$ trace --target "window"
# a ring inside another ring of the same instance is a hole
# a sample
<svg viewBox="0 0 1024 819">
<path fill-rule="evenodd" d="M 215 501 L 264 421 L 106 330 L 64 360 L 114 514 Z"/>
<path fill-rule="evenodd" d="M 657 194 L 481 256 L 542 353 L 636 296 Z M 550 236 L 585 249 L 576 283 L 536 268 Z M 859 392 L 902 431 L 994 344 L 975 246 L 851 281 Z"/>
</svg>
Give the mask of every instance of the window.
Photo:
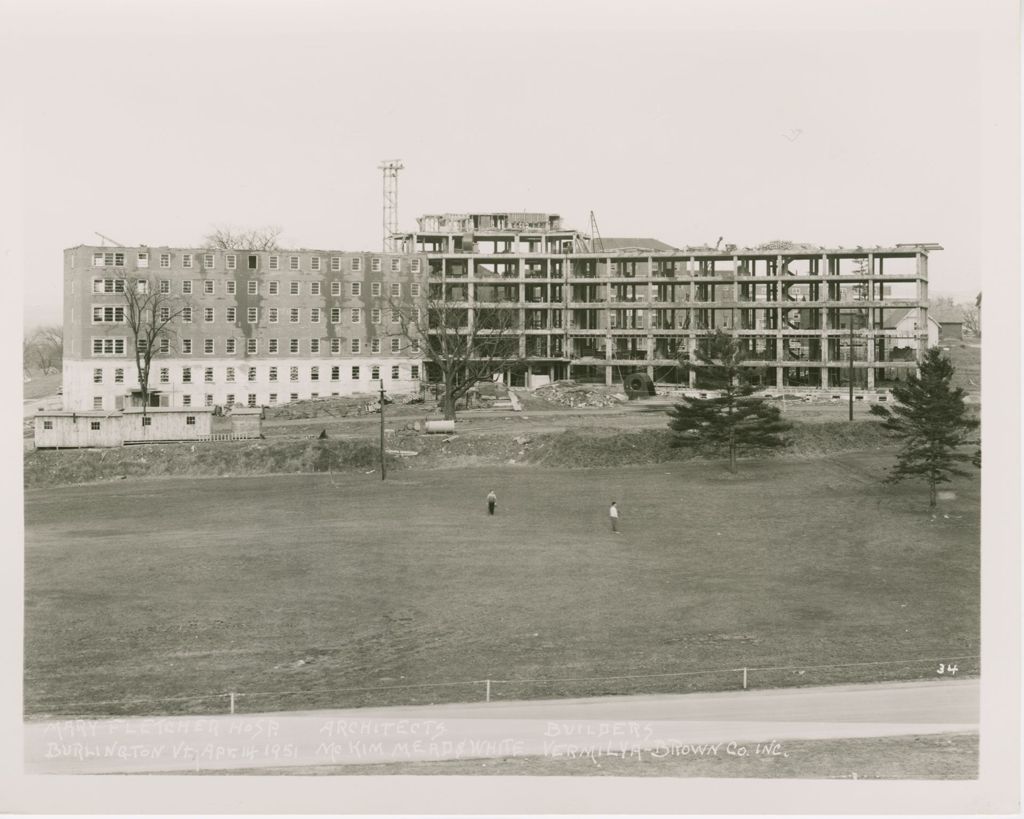
<svg viewBox="0 0 1024 819">
<path fill-rule="evenodd" d="M 279 257 L 275 255 L 269 257 L 269 270 L 279 270 Z"/>
<path fill-rule="evenodd" d="M 361 323 L 361 308 L 351 308 L 351 319 L 352 323 Z"/>
<path fill-rule="evenodd" d="M 186 418 L 186 425 L 194 426 L 196 422 L 196 416 L 188 415 Z M 188 395 L 186 398 L 190 398 Z"/>
<path fill-rule="evenodd" d="M 94 369 L 93 374 L 93 382 L 99 384 L 103 382 L 103 369 Z"/>
<path fill-rule="evenodd" d="M 52 430 L 53 428 L 53 422 L 48 420 L 47 420 L 43 422 L 43 429 L 46 430 Z"/>
<path fill-rule="evenodd" d="M 410 370 L 410 378 L 415 380 L 419 379 L 419 365 L 411 365 Z"/>
<path fill-rule="evenodd" d="M 278 353 L 278 345 L 279 341 L 276 337 L 268 340 L 268 353 L 273 354 Z"/>
<path fill-rule="evenodd" d="M 351 296 L 361 296 L 361 282 L 351 282 Z"/>
<path fill-rule="evenodd" d="M 204 354 L 215 354 L 215 339 L 211 338 L 205 338 L 204 341 Z"/>
<path fill-rule="evenodd" d="M 391 272 L 400 272 L 401 266 L 401 260 L 397 258 L 392 258 L 390 261 L 390 268 Z"/>
<path fill-rule="evenodd" d="M 393 365 L 391 368 L 391 380 L 399 380 L 400 376 L 400 367 L 397 365 Z"/>
<path fill-rule="evenodd" d="M 340 354 L 341 350 L 341 339 L 337 338 L 330 338 L 330 350 L 331 354 Z"/>
<path fill-rule="evenodd" d="M 226 266 L 228 270 L 233 270 L 237 269 L 237 256 L 234 254 L 227 254 L 225 258 L 226 258 Z"/>
<path fill-rule="evenodd" d="M 381 315 L 382 312 L 380 308 L 373 308 L 371 311 L 371 322 L 374 324 L 380 324 L 382 316 Z"/>
<path fill-rule="evenodd" d="M 248 269 L 253 270 L 258 269 L 258 255 L 248 255 L 247 259 L 247 263 Z"/>
<path fill-rule="evenodd" d="M 289 282 L 289 295 L 296 296 L 300 295 L 300 282 L 296 281 Z"/>
<path fill-rule="evenodd" d="M 341 309 L 337 307 L 330 308 L 330 322 L 335 324 L 341 322 Z"/>
<path fill-rule="evenodd" d="M 98 431 L 101 429 L 101 425 L 99 421 L 90 421 L 90 429 L 94 431 Z"/>
<path fill-rule="evenodd" d="M 207 407 L 213 407 L 214 397 L 212 394 L 205 394 L 204 399 L 204 405 Z"/>
<path fill-rule="evenodd" d="M 310 319 L 311 323 L 320 323 L 321 319 L 321 308 L 311 308 L 310 313 Z"/>
<path fill-rule="evenodd" d="M 289 313 L 289 319 L 290 323 L 298 323 L 300 319 L 300 312 L 299 308 L 295 307 L 296 308 L 290 308 Z"/>
<path fill-rule="evenodd" d="M 182 340 L 182 354 L 192 354 L 192 339 L 187 338 Z"/>
<path fill-rule="evenodd" d="M 258 354 L 258 340 L 254 338 L 247 339 L 246 350 L 247 354 Z"/>
<path fill-rule="evenodd" d="M 319 367 L 313 366 L 310 370 L 310 381 L 319 381 Z"/>
<path fill-rule="evenodd" d="M 391 323 L 401 323 L 401 315 L 400 310 L 394 309 L 391 311 L 391 315 L 390 319 Z"/>
<path fill-rule="evenodd" d="M 226 370 L 226 381 L 229 383 L 234 383 L 235 379 L 236 371 L 234 367 L 228 367 Z M 232 403 L 230 399 L 228 403 Z"/>
<path fill-rule="evenodd" d="M 158 285 L 158 289 L 160 294 L 170 294 L 170 281 L 166 279 L 161 279 Z"/>
<path fill-rule="evenodd" d="M 381 349 L 381 343 L 380 338 L 372 338 L 370 344 L 370 352 L 375 354 L 380 353 Z"/>
<path fill-rule="evenodd" d="M 182 294 L 187 295 L 191 295 L 193 292 L 193 284 L 191 280 L 182 280 Z"/>
<path fill-rule="evenodd" d="M 269 403 L 273 405 L 277 403 L 278 398 L 278 394 L 276 393 L 270 393 L 269 398 Z"/>
<path fill-rule="evenodd" d="M 297 393 L 291 393 L 290 396 L 290 401 L 297 401 L 299 397 Z"/>
<path fill-rule="evenodd" d="M 410 295 L 413 297 L 420 297 L 420 283 L 410 283 Z"/>
<path fill-rule="evenodd" d="M 183 323 L 192 323 L 193 312 L 192 307 L 186 306 L 181 309 L 180 318 Z"/>
<path fill-rule="evenodd" d="M 170 380 L 169 375 L 169 368 L 161 368 L 159 372 L 159 382 L 165 384 L 169 383 Z"/>
<path fill-rule="evenodd" d="M 332 281 L 330 290 L 331 296 L 336 296 L 336 297 L 341 295 L 341 282 L 337 281 Z"/>
<path fill-rule="evenodd" d="M 237 309 L 232 306 L 226 308 L 226 313 L 225 318 L 227 322 L 232 323 L 236 322 L 237 318 Z"/>
<path fill-rule="evenodd" d="M 258 280 L 247 280 L 247 293 L 250 295 L 258 295 Z"/>
<path fill-rule="evenodd" d="M 289 377 L 290 381 L 295 382 L 299 381 L 299 368 L 296 366 L 291 366 L 289 372 Z"/>
<path fill-rule="evenodd" d="M 247 323 L 254 324 L 258 322 L 258 308 L 254 307 L 248 307 L 247 310 Z"/>
<path fill-rule="evenodd" d="M 257 396 L 253 393 L 249 393 L 247 396 L 247 406 L 251 408 L 255 408 L 257 406 L 256 402 Z"/>
<path fill-rule="evenodd" d="M 381 296 L 381 282 L 371 282 L 371 296 L 376 297 Z"/>
<path fill-rule="evenodd" d="M 192 258 L 193 260 L 192 254 L 186 253 L 182 255 L 182 266 L 185 268 L 192 268 Z"/>
<path fill-rule="evenodd" d="M 350 349 L 351 353 L 356 354 L 360 353 L 361 349 L 361 340 L 357 338 L 352 338 L 350 342 Z"/>
<path fill-rule="evenodd" d="M 248 381 L 253 382 L 257 380 L 257 367 L 248 367 Z"/>
<path fill-rule="evenodd" d="M 124 293 L 124 279 L 94 279 L 93 282 L 92 292 L 97 293 Z"/>
<path fill-rule="evenodd" d="M 418 354 L 420 351 L 420 343 L 419 339 L 413 339 L 410 343 L 410 349 L 413 354 Z"/>
<path fill-rule="evenodd" d="M 351 259 L 351 263 L 350 267 L 352 271 L 357 272 L 361 271 L 362 267 L 361 262 L 362 261 L 361 257 L 354 257 Z"/>
<path fill-rule="evenodd" d="M 142 279 L 133 279 L 133 286 L 136 293 L 145 295 L 149 293 L 149 284 L 148 280 Z"/>
<path fill-rule="evenodd" d="M 292 354 L 299 354 L 299 339 L 294 338 L 289 340 L 289 352 Z"/>
<path fill-rule="evenodd" d="M 390 284 L 390 295 L 393 297 L 401 297 L 401 283 L 396 282 Z"/>
<path fill-rule="evenodd" d="M 396 353 L 400 352 L 400 338 L 396 337 L 391 337 L 391 352 Z"/>
<path fill-rule="evenodd" d="M 182 405 L 185 407 L 190 407 L 192 402 L 192 395 L 182 395 Z"/>
<path fill-rule="evenodd" d="M 310 354 L 320 354 L 320 346 L 321 340 L 318 338 L 311 338 L 310 341 Z"/>
<path fill-rule="evenodd" d="M 232 337 L 225 339 L 225 354 L 236 354 L 236 339 Z"/>
<path fill-rule="evenodd" d="M 333 272 L 337 272 L 341 270 L 341 257 L 331 257 L 331 269 Z"/>
<path fill-rule="evenodd" d="M 338 366 L 331 367 L 330 375 L 331 381 L 336 382 L 340 380 L 340 367 Z"/>
<path fill-rule="evenodd" d="M 124 252 L 95 252 L 93 255 L 93 266 L 124 266 Z"/>
<path fill-rule="evenodd" d="M 159 264 L 160 268 L 170 268 L 170 253 L 161 253 L 159 259 Z"/>
<path fill-rule="evenodd" d="M 206 367 L 204 370 L 204 383 L 212 383 L 214 380 L 214 371 L 212 367 Z"/>
<path fill-rule="evenodd" d="M 268 282 L 268 295 L 275 296 L 279 295 L 279 281 L 275 280 Z"/>
<path fill-rule="evenodd" d="M 410 271 L 414 273 L 420 273 L 420 259 L 411 259 L 410 262 Z"/>
<path fill-rule="evenodd" d="M 381 259 L 376 257 L 371 259 L 371 272 L 381 272 Z"/>
<path fill-rule="evenodd" d="M 299 270 L 299 256 L 290 256 L 289 259 L 289 270 Z"/>
<path fill-rule="evenodd" d="M 208 253 L 203 255 L 203 267 L 206 269 L 210 269 L 214 267 L 214 254 Z"/>
<path fill-rule="evenodd" d="M 125 319 L 125 308 L 122 306 L 93 306 L 92 311 L 92 323 L 124 323 Z"/>
<path fill-rule="evenodd" d="M 311 263 L 311 271 L 321 271 L 321 257 L 312 257 L 310 261 Z M 320 283 L 316 283 L 317 285 Z"/>
<path fill-rule="evenodd" d="M 114 383 L 124 383 L 124 368 L 115 368 L 114 373 Z"/>
<path fill-rule="evenodd" d="M 215 318 L 215 311 L 213 307 L 205 307 L 204 310 L 204 322 L 209 323 L 214 322 Z"/>
<path fill-rule="evenodd" d="M 268 319 L 269 323 L 278 323 L 279 317 L 279 309 L 276 307 L 269 307 L 268 310 Z"/>
<path fill-rule="evenodd" d="M 371 374 L 370 378 L 375 381 L 380 379 L 380 368 L 377 364 L 371 368 Z"/>
<path fill-rule="evenodd" d="M 147 415 L 142 417 L 142 426 L 152 426 L 152 416 Z"/>
<path fill-rule="evenodd" d="M 278 368 L 275 366 L 271 366 L 269 369 L 269 381 L 274 382 L 278 381 Z"/>
<path fill-rule="evenodd" d="M 191 367 L 183 367 L 182 370 L 182 383 L 191 383 L 192 380 L 191 375 Z"/>
<path fill-rule="evenodd" d="M 170 342 L 168 337 L 162 337 L 159 341 L 159 352 L 162 354 L 168 354 L 170 351 Z"/>
<path fill-rule="evenodd" d="M 137 255 L 137 267 L 142 268 L 148 268 L 149 264 L 149 252 L 139 252 Z"/>
<path fill-rule="evenodd" d="M 227 394 L 226 399 L 226 405 L 229 407 L 233 407 L 235 403 L 235 394 Z"/>
<path fill-rule="evenodd" d="M 215 281 L 208 279 L 203 281 L 203 291 L 205 295 L 210 295 L 214 294 L 215 290 Z"/>
<path fill-rule="evenodd" d="M 226 288 L 226 293 L 229 295 L 236 295 L 236 281 L 232 279 L 225 282 Z"/>
<path fill-rule="evenodd" d="M 360 367 L 357 365 L 351 367 L 351 379 L 358 381 L 360 377 Z"/>
<path fill-rule="evenodd" d="M 138 338 L 136 341 L 136 348 L 138 352 L 143 353 L 148 349 L 148 340 L 144 338 Z"/>
<path fill-rule="evenodd" d="M 317 296 L 321 295 L 321 282 L 317 281 L 312 281 L 314 282 L 310 282 L 310 294 Z"/>
</svg>

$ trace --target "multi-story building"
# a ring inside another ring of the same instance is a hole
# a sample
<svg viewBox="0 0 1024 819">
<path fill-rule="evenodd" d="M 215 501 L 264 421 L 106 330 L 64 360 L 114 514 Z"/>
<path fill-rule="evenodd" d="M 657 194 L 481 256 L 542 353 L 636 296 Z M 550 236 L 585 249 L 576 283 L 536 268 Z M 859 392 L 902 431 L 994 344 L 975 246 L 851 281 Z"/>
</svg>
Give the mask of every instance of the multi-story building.
<svg viewBox="0 0 1024 819">
<path fill-rule="evenodd" d="M 150 384 L 166 406 L 267 405 L 301 399 L 375 391 L 382 385 L 391 393 L 414 392 L 433 371 L 425 357 L 429 344 L 404 338 L 395 304 L 429 308 L 433 299 L 464 306 L 470 324 L 479 308 L 499 306 L 514 315 L 523 367 L 511 368 L 505 377 L 512 384 L 534 386 L 563 378 L 612 384 L 639 370 L 659 383 L 700 382 L 677 366 L 680 354 L 693 354 L 701 335 L 722 327 L 741 340 L 752 374 L 764 386 L 834 388 L 847 383 L 852 370 L 855 386 L 874 390 L 913 371 L 927 344 L 927 260 L 934 243 L 865 248 L 827 248 L 778 242 L 753 248 L 672 247 L 651 239 L 600 239 L 563 227 L 557 214 L 504 213 L 424 215 L 416 232 L 394 237 L 397 254 L 302 250 L 242 251 L 156 247 L 75 247 L 65 251 L 65 406 L 69 409 L 116 409 L 137 384 L 133 346 L 123 311 L 125 282 L 143 281 L 181 310 L 153 363 Z M 894 327 L 892 317 L 917 316 Z"/>
</svg>

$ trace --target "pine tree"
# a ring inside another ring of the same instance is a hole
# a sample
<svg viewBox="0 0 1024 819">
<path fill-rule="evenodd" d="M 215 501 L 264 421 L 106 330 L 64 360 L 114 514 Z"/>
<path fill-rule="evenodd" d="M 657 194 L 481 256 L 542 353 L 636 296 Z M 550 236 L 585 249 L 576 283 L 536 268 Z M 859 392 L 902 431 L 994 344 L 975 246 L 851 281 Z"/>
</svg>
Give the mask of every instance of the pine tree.
<svg viewBox="0 0 1024 819">
<path fill-rule="evenodd" d="M 930 508 L 936 506 L 938 485 L 950 482 L 951 476 L 965 476 L 969 474 L 957 465 L 972 460 L 980 469 L 980 450 L 973 456 L 960 450 L 963 446 L 974 443 L 972 432 L 978 428 L 980 421 L 969 416 L 964 401 L 964 390 L 952 387 L 954 367 L 938 347 L 928 350 L 919 368 L 919 374 L 910 376 L 906 382 L 894 386 L 891 391 L 897 403 L 891 406 L 873 405 L 870 412 L 884 419 L 883 427 L 904 440 L 897 462 L 886 478 L 886 483 L 895 483 L 907 479 L 924 479 L 929 487 Z"/>
<path fill-rule="evenodd" d="M 715 450 L 725 447 L 729 454 L 729 470 L 735 474 L 737 454 L 740 449 L 779 448 L 787 446 L 790 442 L 780 435 L 792 426 L 781 420 L 780 410 L 754 394 L 754 390 L 741 364 L 746 355 L 739 345 L 728 333 L 719 330 L 700 339 L 696 351 L 696 363 L 684 358 L 681 363 L 686 370 L 697 370 L 707 388 L 719 390 L 719 395 L 702 399 L 685 397 L 667 412 L 671 419 L 668 426 L 679 434 L 675 444 Z"/>
</svg>

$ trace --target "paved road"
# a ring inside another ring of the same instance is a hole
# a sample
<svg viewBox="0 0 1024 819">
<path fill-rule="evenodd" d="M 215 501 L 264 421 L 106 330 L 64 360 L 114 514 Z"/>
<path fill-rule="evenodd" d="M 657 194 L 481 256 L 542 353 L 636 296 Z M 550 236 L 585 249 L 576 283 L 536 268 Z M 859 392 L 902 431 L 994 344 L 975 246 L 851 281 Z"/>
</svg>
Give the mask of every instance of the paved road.
<svg viewBox="0 0 1024 819">
<path fill-rule="evenodd" d="M 54 774 L 220 770 L 518 756 L 568 756 L 583 752 L 610 753 L 692 747 L 692 753 L 738 752 L 741 745 L 786 740 L 887 736 L 977 731 L 979 708 L 979 680 L 946 680 L 931 682 L 897 683 L 703 694 L 614 697 L 280 713 L 251 715 L 30 722 L 25 725 L 25 772 Z"/>
</svg>

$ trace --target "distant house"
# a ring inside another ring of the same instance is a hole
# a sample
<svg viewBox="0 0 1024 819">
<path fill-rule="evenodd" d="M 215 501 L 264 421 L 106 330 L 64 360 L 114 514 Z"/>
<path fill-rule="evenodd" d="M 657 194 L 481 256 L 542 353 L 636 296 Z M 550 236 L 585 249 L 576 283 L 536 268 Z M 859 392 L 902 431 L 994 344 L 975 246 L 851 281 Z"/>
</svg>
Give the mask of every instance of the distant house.
<svg viewBox="0 0 1024 819">
<path fill-rule="evenodd" d="M 944 340 L 963 340 L 963 317 L 959 308 L 942 305 L 938 305 L 929 309 L 929 318 L 933 317 L 939 325 L 940 329 L 939 339 Z"/>
<path fill-rule="evenodd" d="M 892 310 L 885 311 L 885 320 L 882 329 L 891 330 L 896 330 L 896 338 L 893 347 L 910 347 L 916 350 L 920 333 L 920 312 L 916 307 L 904 311 Z M 933 347 L 939 343 L 941 330 L 940 324 L 932 315 L 929 309 L 927 321 L 927 347 Z"/>
</svg>

